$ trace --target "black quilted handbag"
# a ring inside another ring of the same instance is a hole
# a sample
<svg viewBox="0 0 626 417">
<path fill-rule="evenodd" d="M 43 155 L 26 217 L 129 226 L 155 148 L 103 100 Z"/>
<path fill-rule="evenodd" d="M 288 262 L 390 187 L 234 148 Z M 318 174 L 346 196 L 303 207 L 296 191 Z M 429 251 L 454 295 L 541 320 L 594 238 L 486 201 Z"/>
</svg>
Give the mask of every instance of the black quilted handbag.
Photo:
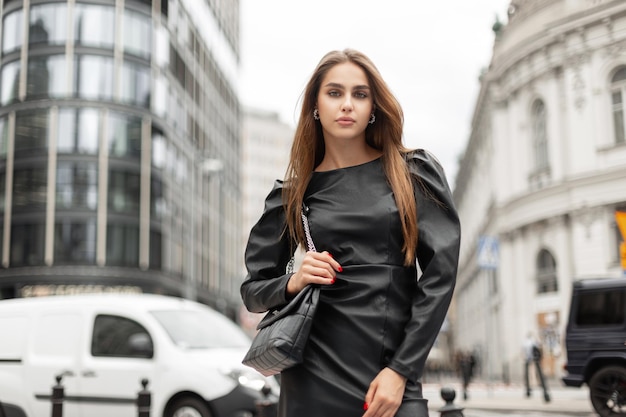
<svg viewBox="0 0 626 417">
<path fill-rule="evenodd" d="M 320 293 L 320 287 L 309 285 L 297 294 L 289 303 L 282 307 L 270 310 L 257 326 L 258 332 L 254 338 L 251 345 L 242 362 L 245 366 L 250 366 L 265 376 L 274 375 L 302 362 L 303 354 L 310 332 L 314 315 L 317 309 Z M 310 251 L 316 250 L 311 238 L 306 215 L 301 214 L 307 241 L 307 246 Z"/>
</svg>

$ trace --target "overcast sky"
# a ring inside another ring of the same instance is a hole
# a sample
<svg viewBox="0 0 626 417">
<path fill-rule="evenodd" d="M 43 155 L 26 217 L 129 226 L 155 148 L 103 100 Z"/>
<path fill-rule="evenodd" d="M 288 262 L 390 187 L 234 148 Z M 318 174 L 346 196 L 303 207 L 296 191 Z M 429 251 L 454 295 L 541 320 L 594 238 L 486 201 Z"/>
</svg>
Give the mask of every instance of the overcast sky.
<svg viewBox="0 0 626 417">
<path fill-rule="evenodd" d="M 241 0 L 241 30 L 242 40 L 240 92 L 243 105 L 279 112 L 282 121 L 294 127 L 297 119 L 300 95 L 314 68 L 326 52 L 347 47 L 359 50 L 371 58 L 402 105 L 405 117 L 405 146 L 428 149 L 440 159 L 452 185 L 457 168 L 457 158 L 461 155 L 469 137 L 471 120 L 479 87 L 478 78 L 482 69 L 488 66 L 494 41 L 492 26 L 497 16 L 504 23 L 509 0 L 438 0 L 434 1 L 394 0 Z"/>
</svg>

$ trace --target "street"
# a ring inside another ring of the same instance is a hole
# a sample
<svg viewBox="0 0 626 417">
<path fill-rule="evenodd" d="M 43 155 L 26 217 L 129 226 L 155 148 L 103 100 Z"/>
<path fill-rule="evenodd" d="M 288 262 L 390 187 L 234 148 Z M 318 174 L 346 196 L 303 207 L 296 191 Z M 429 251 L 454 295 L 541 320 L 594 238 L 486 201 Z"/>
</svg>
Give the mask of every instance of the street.
<svg viewBox="0 0 626 417">
<path fill-rule="evenodd" d="M 507 417 L 572 417 L 571 414 L 556 413 L 552 412 L 524 411 L 526 412 L 507 412 Z M 481 410 L 468 410 L 463 412 L 464 417 L 502 417 L 502 412 L 498 412 Z M 597 417 L 597 415 L 593 413 L 588 414 L 584 417 Z M 431 416 L 435 417 L 438 415 L 432 412 Z"/>
<path fill-rule="evenodd" d="M 425 398 L 429 399 L 429 408 L 431 417 L 440 417 L 440 410 L 446 403 L 441 397 L 441 388 L 453 388 L 456 395 L 452 405 L 462 408 L 464 417 L 488 417 L 501 416 L 505 414 L 509 417 L 597 417 L 590 402 L 587 386 L 579 389 L 565 387 L 554 381 L 548 385 L 551 401 L 546 404 L 540 389 L 535 388 L 530 398 L 525 397 L 522 385 L 511 384 L 507 385 L 499 383 L 487 384 L 481 381 L 473 382 L 469 387 L 467 400 L 463 400 L 461 384 L 456 381 L 447 382 L 443 381 L 438 383 L 428 383 L 423 386 Z"/>
</svg>

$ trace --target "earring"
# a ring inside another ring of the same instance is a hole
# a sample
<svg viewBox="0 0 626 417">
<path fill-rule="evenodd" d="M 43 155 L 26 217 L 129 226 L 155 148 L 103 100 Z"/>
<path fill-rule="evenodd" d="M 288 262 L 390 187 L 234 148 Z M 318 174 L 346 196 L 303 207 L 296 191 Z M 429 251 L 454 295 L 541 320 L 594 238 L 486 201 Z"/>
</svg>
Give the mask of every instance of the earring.
<svg viewBox="0 0 626 417">
<path fill-rule="evenodd" d="M 372 112 L 371 115 L 369 122 L 369 124 L 373 124 L 375 122 L 376 118 L 374 112 Z"/>
<path fill-rule="evenodd" d="M 317 108 L 315 109 L 314 109 L 313 113 L 313 117 L 315 120 L 319 120 L 320 119 L 319 114 L 319 112 Z"/>
</svg>

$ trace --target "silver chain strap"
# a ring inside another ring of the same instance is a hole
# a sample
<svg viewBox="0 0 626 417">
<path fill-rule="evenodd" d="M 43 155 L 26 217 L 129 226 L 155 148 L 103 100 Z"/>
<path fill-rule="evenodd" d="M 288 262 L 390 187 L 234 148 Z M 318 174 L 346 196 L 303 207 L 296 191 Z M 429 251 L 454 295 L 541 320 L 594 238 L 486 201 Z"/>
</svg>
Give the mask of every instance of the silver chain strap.
<svg viewBox="0 0 626 417">
<path fill-rule="evenodd" d="M 301 216 L 305 233 L 307 249 L 315 252 L 317 251 L 314 244 L 311 236 L 307 217 L 302 210 L 301 212 Z M 286 273 L 293 273 L 294 271 L 295 258 L 292 256 L 286 267 Z"/>
<path fill-rule="evenodd" d="M 301 216 L 303 224 L 306 237 L 306 241 L 308 250 L 310 251 L 317 252 L 316 248 L 314 244 L 311 236 L 307 217 L 306 216 L 302 210 L 301 212 Z"/>
</svg>

